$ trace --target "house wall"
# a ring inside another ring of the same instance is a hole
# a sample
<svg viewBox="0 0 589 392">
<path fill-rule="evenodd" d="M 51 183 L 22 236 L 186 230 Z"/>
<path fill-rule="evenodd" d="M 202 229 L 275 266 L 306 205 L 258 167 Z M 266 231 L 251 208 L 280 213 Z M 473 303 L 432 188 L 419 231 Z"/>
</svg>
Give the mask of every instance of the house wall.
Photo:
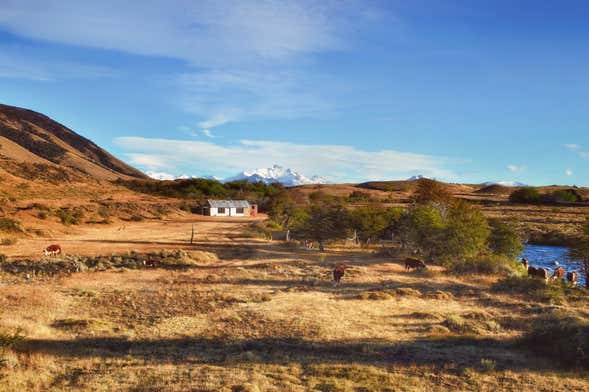
<svg viewBox="0 0 589 392">
<path fill-rule="evenodd" d="M 242 217 L 245 216 L 249 216 L 249 209 L 245 207 L 243 213 L 237 213 L 237 208 L 225 208 L 225 212 L 224 213 L 220 213 L 217 207 L 211 207 L 209 210 L 209 214 L 206 215 L 215 216 L 238 216 Z"/>
</svg>

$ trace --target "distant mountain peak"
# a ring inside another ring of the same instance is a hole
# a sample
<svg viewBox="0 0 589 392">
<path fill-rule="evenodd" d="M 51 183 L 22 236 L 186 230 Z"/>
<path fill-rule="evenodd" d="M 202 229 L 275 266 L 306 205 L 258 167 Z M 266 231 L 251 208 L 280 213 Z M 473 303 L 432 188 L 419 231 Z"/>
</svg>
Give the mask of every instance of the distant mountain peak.
<svg viewBox="0 0 589 392">
<path fill-rule="evenodd" d="M 307 177 L 290 168 L 285 168 L 279 165 L 275 164 L 269 168 L 262 168 L 244 171 L 233 177 L 228 178 L 224 181 L 228 182 L 230 181 L 245 180 L 251 182 L 263 182 L 267 184 L 279 182 L 286 186 L 294 186 L 312 184 L 323 184 L 328 182 L 325 178 L 318 176 Z"/>
<path fill-rule="evenodd" d="M 514 181 L 498 181 L 492 182 L 494 181 L 487 181 L 489 182 L 485 182 L 481 185 L 487 186 L 494 185 L 499 185 L 507 187 L 525 187 L 529 185 L 520 182 Z"/>
<path fill-rule="evenodd" d="M 415 175 L 410 177 L 406 180 L 409 181 L 413 181 L 422 179 L 426 178 L 428 178 L 422 175 Z"/>
</svg>

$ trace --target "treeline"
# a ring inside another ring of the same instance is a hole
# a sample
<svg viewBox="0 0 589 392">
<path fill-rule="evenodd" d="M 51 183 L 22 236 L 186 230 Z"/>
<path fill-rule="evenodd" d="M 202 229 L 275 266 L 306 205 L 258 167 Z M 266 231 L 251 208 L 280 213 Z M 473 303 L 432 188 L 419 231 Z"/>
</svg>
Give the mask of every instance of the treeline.
<svg viewBox="0 0 589 392">
<path fill-rule="evenodd" d="M 189 199 L 198 201 L 202 201 L 209 198 L 224 199 L 244 199 L 259 205 L 262 210 L 269 203 L 270 199 L 279 194 L 286 192 L 284 186 L 278 183 L 268 184 L 261 182 L 252 183 L 247 181 L 235 181 L 224 183 L 211 179 L 194 178 L 196 179 L 182 179 L 170 181 L 140 180 L 126 180 L 118 179 L 116 183 L 137 192 L 154 195 L 183 199 Z"/>
<path fill-rule="evenodd" d="M 510 202 L 514 203 L 531 204 L 548 204 L 571 203 L 584 202 L 583 198 L 579 192 L 575 188 L 567 189 L 561 189 L 546 193 L 540 193 L 538 189 L 534 187 L 526 187 L 515 190 L 511 193 L 509 197 Z"/>
<path fill-rule="evenodd" d="M 443 264 L 455 270 L 463 270 L 485 272 L 498 272 L 503 268 L 511 268 L 523 248 L 521 241 L 514 227 L 501 221 L 487 219 L 478 207 L 463 200 L 452 197 L 443 184 L 433 180 L 421 179 L 413 197 L 413 202 L 408 208 L 394 207 L 386 207 L 376 204 L 355 207 L 347 205 L 344 199 L 317 192 L 310 195 L 308 203 L 302 206 L 291 199 L 288 192 L 277 193 L 268 206 L 269 217 L 284 230 L 290 230 L 293 236 L 317 241 L 322 251 L 326 242 L 349 238 L 355 233 L 360 241 L 368 243 L 384 239 L 394 239 L 404 247 L 417 253 L 430 262 Z"/>
</svg>

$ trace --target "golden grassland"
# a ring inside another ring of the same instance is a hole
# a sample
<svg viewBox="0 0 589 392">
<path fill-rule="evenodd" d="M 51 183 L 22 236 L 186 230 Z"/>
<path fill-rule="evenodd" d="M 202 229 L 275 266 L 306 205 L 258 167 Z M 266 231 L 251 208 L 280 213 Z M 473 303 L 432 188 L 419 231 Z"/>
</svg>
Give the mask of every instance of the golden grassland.
<svg viewBox="0 0 589 392">
<path fill-rule="evenodd" d="M 191 267 L 180 269 L 161 268 L 138 270 L 118 269 L 25 280 L 22 276 L 0 275 L 0 332 L 8 336 L 18 330 L 22 339 L 0 352 L 0 391 L 32 390 L 237 391 L 309 391 L 540 390 L 589 390 L 589 373 L 581 370 L 564 370 L 555 359 L 540 357 L 517 343 L 533 320 L 549 312 L 563 311 L 589 319 L 587 298 L 565 298 L 558 301 L 532 301 L 525 295 L 510 294 L 492 289 L 498 277 L 452 276 L 435 266 L 422 273 L 406 272 L 401 264 L 403 255 L 397 250 L 384 257 L 377 249 L 331 248 L 324 254 L 251 238 L 246 234 L 248 219 L 180 218 L 130 223 L 124 231 L 117 225 L 78 227 L 58 238 L 66 253 L 90 255 L 177 248 L 193 251 Z M 330 283 L 332 267 L 340 261 L 349 265 L 341 287 L 333 288 Z M 22 239 L 20 245 L 38 251 L 42 243 L 36 238 Z M 3 252 L 14 258 L 28 253 L 11 245 Z M 193 246 L 187 243 L 192 222 L 197 232 Z"/>
</svg>

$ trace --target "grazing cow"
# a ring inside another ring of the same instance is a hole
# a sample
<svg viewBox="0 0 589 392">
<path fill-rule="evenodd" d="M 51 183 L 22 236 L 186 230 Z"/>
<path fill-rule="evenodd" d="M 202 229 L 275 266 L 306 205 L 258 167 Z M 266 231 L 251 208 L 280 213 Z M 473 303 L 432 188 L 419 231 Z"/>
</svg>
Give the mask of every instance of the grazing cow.
<svg viewBox="0 0 589 392">
<path fill-rule="evenodd" d="M 45 256 L 53 256 L 61 254 L 62 251 L 60 245 L 58 244 L 52 244 L 44 249 L 43 252 Z"/>
<path fill-rule="evenodd" d="M 543 268 L 537 268 L 532 266 L 528 266 L 528 276 L 531 276 L 537 278 L 542 279 L 547 283 L 550 276 L 550 275 L 547 269 Z"/>
<path fill-rule="evenodd" d="M 311 249 L 313 248 L 313 241 L 311 240 L 305 240 L 304 243 L 305 248 L 310 250 Z"/>
<path fill-rule="evenodd" d="M 341 279 L 344 275 L 345 269 L 346 268 L 344 264 L 339 264 L 334 268 L 333 273 L 333 286 L 335 287 L 340 285 L 341 283 Z"/>
<path fill-rule="evenodd" d="M 416 270 L 420 271 L 427 268 L 426 264 L 421 260 L 413 258 L 406 258 L 405 261 L 405 270 L 415 269 Z"/>
<path fill-rule="evenodd" d="M 156 268 L 157 266 L 157 262 L 154 260 L 143 260 L 143 263 L 144 267 L 149 268 Z"/>
<path fill-rule="evenodd" d="M 578 282 L 578 272 L 568 272 L 566 276 L 566 280 L 569 282 L 574 286 L 576 286 Z"/>
<path fill-rule="evenodd" d="M 559 267 L 555 269 L 555 270 L 552 277 L 554 279 L 563 279 L 565 275 L 565 271 L 563 267 Z"/>
<path fill-rule="evenodd" d="M 529 263 L 527 259 L 526 258 L 522 258 L 521 263 L 525 269 L 527 269 L 529 265 Z"/>
</svg>

